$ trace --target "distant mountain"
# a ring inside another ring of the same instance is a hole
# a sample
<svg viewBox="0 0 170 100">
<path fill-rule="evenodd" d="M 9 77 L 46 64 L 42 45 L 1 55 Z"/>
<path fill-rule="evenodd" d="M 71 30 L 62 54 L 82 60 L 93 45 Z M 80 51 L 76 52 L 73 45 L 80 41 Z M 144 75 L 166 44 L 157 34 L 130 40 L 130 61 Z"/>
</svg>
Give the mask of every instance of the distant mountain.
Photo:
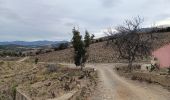
<svg viewBox="0 0 170 100">
<path fill-rule="evenodd" d="M 34 41 L 30 42 L 24 41 L 19 41 L 5 42 L 0 42 L 0 45 L 14 45 L 27 46 L 46 46 L 59 44 L 63 43 L 67 43 L 67 41 L 49 41 L 43 40 L 45 41 Z"/>
</svg>

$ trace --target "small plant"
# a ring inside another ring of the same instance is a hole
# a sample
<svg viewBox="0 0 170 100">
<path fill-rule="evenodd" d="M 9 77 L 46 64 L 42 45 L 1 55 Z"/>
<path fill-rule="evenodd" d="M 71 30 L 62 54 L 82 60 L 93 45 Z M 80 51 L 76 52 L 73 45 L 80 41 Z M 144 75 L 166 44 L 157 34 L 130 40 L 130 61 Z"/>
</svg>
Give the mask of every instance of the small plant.
<svg viewBox="0 0 170 100">
<path fill-rule="evenodd" d="M 16 87 L 19 85 L 13 84 L 12 89 L 12 96 L 13 100 L 16 100 Z"/>
<path fill-rule="evenodd" d="M 152 81 L 150 77 L 147 81 L 148 83 L 152 83 Z"/>
<path fill-rule="evenodd" d="M 137 80 L 137 77 L 136 76 L 132 76 L 131 79 L 133 80 Z"/>
<path fill-rule="evenodd" d="M 62 50 L 68 48 L 69 44 L 67 43 L 61 43 L 58 48 L 58 50 Z"/>
<path fill-rule="evenodd" d="M 0 65 L 3 65 L 5 63 L 2 61 L 0 61 Z"/>
<path fill-rule="evenodd" d="M 35 58 L 35 64 L 37 64 L 39 59 L 37 58 Z"/>
<path fill-rule="evenodd" d="M 7 97 L 2 93 L 0 93 L 0 100 L 7 100 Z M 9 99 L 9 98 L 8 97 L 8 99 Z"/>
<path fill-rule="evenodd" d="M 49 73 L 56 72 L 58 69 L 58 67 L 54 64 L 50 64 L 46 66 L 48 74 Z"/>
<path fill-rule="evenodd" d="M 151 72 L 155 69 L 155 66 L 151 65 L 150 73 Z"/>
<path fill-rule="evenodd" d="M 54 92 L 54 91 L 49 92 L 51 93 L 52 98 L 55 98 L 56 96 Z"/>
<path fill-rule="evenodd" d="M 168 69 L 168 74 L 170 74 L 170 66 Z"/>
</svg>

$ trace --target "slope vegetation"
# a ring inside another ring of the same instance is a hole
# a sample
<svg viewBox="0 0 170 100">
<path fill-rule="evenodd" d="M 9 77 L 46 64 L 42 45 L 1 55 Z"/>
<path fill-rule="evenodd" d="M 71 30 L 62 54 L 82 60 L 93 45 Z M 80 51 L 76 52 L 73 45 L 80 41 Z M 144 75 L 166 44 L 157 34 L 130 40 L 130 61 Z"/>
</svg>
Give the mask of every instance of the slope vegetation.
<svg viewBox="0 0 170 100">
<path fill-rule="evenodd" d="M 89 57 L 88 62 L 93 63 L 108 63 L 119 62 L 121 61 L 117 59 L 118 54 L 117 56 L 117 54 L 112 47 L 107 46 L 107 42 L 105 41 L 99 41 L 101 42 L 94 43 L 90 45 L 89 52 Z M 73 62 L 73 58 L 74 56 L 73 52 L 73 48 L 68 48 L 68 49 L 57 51 L 52 52 L 44 54 L 42 54 L 35 57 L 38 57 L 40 61 L 45 62 Z M 154 40 L 154 49 L 160 48 L 160 47 L 169 43 L 170 43 L 170 32 L 163 32 L 165 33 L 161 32 L 163 33 L 154 33 L 155 37 L 156 35 L 158 39 L 154 39 L 153 42 Z"/>
</svg>

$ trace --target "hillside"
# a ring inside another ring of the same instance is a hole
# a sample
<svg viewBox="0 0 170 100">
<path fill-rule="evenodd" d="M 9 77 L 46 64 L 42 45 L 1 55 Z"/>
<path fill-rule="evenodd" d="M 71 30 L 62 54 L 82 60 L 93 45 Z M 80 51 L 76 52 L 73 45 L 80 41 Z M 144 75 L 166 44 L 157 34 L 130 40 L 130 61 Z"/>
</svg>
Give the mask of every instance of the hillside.
<svg viewBox="0 0 170 100">
<path fill-rule="evenodd" d="M 95 43 L 91 45 L 90 46 L 89 57 L 88 62 L 110 62 L 115 61 L 115 53 L 111 51 L 113 51 L 114 50 L 110 47 L 107 47 L 106 44 L 106 42 L 98 42 L 100 43 Z M 71 48 L 67 49 L 58 51 L 51 52 L 49 53 L 43 54 L 36 56 L 38 57 L 40 61 L 47 62 L 45 61 L 54 62 L 73 62 L 73 48 Z"/>
<path fill-rule="evenodd" d="M 89 50 L 89 57 L 88 62 L 104 63 L 119 62 L 121 61 L 117 59 L 117 55 L 116 52 L 114 52 L 113 48 L 112 48 L 108 46 L 106 46 L 106 41 L 102 42 L 99 42 L 91 44 Z M 73 62 L 73 48 L 68 48 L 68 49 L 57 51 L 52 52 L 44 54 L 42 54 L 35 57 L 38 57 L 40 61 L 47 62 Z M 165 44 L 170 43 L 170 32 L 163 32 L 165 33 L 161 32 L 163 33 L 154 33 L 155 37 L 156 36 L 160 38 L 156 40 L 152 40 L 154 41 L 154 48 L 156 49 L 162 46 L 163 45 L 167 45 Z"/>
</svg>

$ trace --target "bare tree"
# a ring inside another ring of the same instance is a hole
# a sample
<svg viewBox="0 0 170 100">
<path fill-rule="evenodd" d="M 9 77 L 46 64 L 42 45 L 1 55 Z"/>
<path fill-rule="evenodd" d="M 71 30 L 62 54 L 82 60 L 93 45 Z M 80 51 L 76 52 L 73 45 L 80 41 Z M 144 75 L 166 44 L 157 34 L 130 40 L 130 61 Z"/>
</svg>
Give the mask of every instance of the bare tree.
<svg viewBox="0 0 170 100">
<path fill-rule="evenodd" d="M 132 20 L 127 20 L 125 21 L 125 25 L 120 26 L 116 28 L 117 32 L 118 33 L 113 32 L 110 28 L 107 33 L 109 36 L 109 40 L 108 42 L 110 46 L 111 44 L 113 48 L 118 52 L 119 56 L 119 58 L 124 59 L 126 59 L 128 62 L 128 68 L 130 72 L 132 69 L 132 64 L 137 58 L 141 58 L 146 57 L 150 54 L 150 52 L 152 49 L 152 40 L 153 38 L 152 33 L 151 31 L 147 33 L 148 32 L 142 32 L 141 24 L 142 24 L 144 20 L 142 18 L 138 17 L 137 17 Z"/>
</svg>

